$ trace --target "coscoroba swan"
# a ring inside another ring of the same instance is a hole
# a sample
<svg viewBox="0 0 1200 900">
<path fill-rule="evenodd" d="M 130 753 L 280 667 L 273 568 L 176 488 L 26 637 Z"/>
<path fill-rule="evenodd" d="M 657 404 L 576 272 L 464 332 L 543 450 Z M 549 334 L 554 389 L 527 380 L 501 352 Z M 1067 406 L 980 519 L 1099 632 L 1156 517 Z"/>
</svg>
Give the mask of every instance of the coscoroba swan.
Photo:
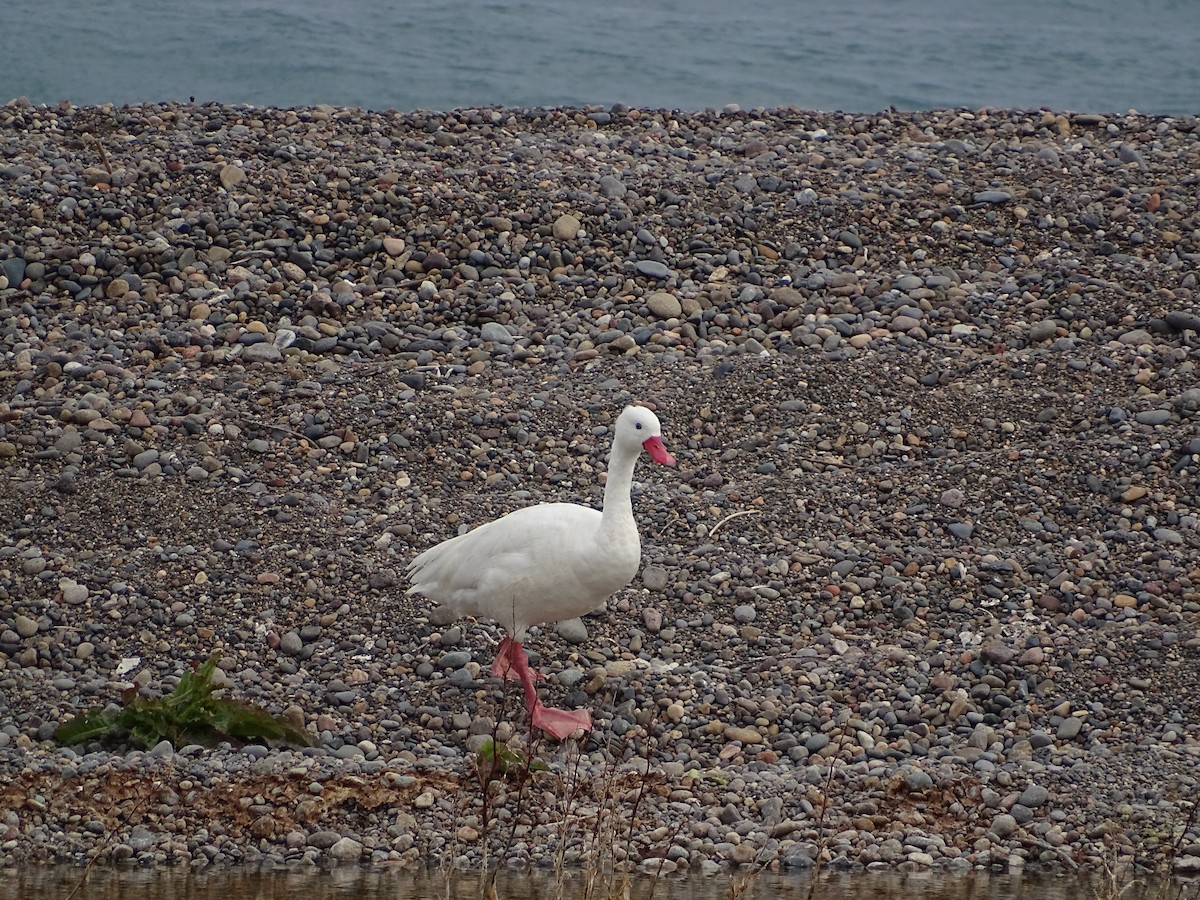
<svg viewBox="0 0 1200 900">
<path fill-rule="evenodd" d="M 531 669 L 523 643 L 529 626 L 582 616 L 632 580 L 640 561 L 640 541 L 632 510 L 631 489 L 633 470 L 643 448 L 656 463 L 672 466 L 676 460 L 662 445 L 660 420 L 647 408 L 629 405 L 617 418 L 602 511 L 570 503 L 550 503 L 522 508 L 422 552 L 407 566 L 411 593 L 421 593 L 439 604 L 436 617 L 440 622 L 467 615 L 488 617 L 502 623 L 508 634 L 501 642 L 492 670 L 495 677 L 521 681 L 533 726 L 561 741 L 577 729 L 591 730 L 591 716 L 586 710 L 569 711 L 545 707 L 538 697 L 534 680 L 542 676 Z"/>
</svg>

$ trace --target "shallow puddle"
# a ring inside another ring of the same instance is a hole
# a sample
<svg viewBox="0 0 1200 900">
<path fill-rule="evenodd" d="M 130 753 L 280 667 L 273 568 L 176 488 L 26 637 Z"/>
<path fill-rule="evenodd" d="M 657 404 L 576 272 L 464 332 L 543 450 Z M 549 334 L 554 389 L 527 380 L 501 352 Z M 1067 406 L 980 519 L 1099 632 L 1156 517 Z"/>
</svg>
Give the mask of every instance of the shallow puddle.
<svg viewBox="0 0 1200 900">
<path fill-rule="evenodd" d="M 639 874 L 630 880 L 626 894 L 619 883 L 588 883 L 583 873 L 571 872 L 560 882 L 548 874 L 503 873 L 496 878 L 497 900 L 653 900 L 773 900 L 778 897 L 799 900 L 860 900 L 865 897 L 889 900 L 1200 900 L 1200 883 L 1174 883 L 1137 880 L 1117 884 L 1106 878 L 1073 876 L 918 873 L 825 874 L 815 885 L 812 876 L 763 873 L 749 879 L 745 872 L 706 877 L 696 875 L 655 878 Z M 83 869 L 76 867 L 24 867 L 0 872 L 0 900 L 66 900 L 72 893 L 81 900 L 326 900 L 332 898 L 407 900 L 466 900 L 486 896 L 482 877 L 474 874 L 445 877 L 437 873 L 380 872 L 355 869 L 298 872 L 243 870 L 188 871 L 93 868 L 83 880 Z"/>
</svg>

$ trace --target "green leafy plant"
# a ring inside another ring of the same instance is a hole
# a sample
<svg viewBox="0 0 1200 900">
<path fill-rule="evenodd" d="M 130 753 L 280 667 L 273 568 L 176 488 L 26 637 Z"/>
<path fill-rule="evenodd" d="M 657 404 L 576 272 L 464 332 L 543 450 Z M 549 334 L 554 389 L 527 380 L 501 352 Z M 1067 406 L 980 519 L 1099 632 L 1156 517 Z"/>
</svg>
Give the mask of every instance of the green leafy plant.
<svg viewBox="0 0 1200 900">
<path fill-rule="evenodd" d="M 549 767 L 543 760 L 531 757 L 527 757 L 520 752 L 511 748 L 504 742 L 489 738 L 480 747 L 477 753 L 477 761 L 482 780 L 488 781 L 522 779 L 531 773 L 548 771 Z"/>
<path fill-rule="evenodd" d="M 225 740 L 243 743 L 282 742 L 308 747 L 313 743 L 306 731 L 253 704 L 212 696 L 215 688 L 212 682 L 218 657 L 215 653 L 197 671 L 185 673 L 173 693 L 159 699 L 148 699 L 138 696 L 135 688 L 125 693 L 125 706 L 117 711 L 93 710 L 68 721 L 56 730 L 54 737 L 61 745 L 72 745 L 91 740 L 128 738 L 147 750 L 166 738 L 176 746 L 191 744 L 211 746 Z"/>
</svg>

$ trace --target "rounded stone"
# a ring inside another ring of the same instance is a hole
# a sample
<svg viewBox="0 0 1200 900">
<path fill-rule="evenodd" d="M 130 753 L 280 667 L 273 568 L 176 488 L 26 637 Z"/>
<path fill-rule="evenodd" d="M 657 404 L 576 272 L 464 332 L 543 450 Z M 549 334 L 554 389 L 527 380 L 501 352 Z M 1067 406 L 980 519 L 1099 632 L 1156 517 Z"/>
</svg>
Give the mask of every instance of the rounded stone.
<svg viewBox="0 0 1200 900">
<path fill-rule="evenodd" d="M 1069 716 L 1059 725 L 1056 731 L 1056 737 L 1060 740 L 1071 740 L 1078 736 L 1082 729 L 1082 721 L 1079 717 L 1073 716 Z"/>
<path fill-rule="evenodd" d="M 991 831 L 1001 838 L 1004 838 L 1012 834 L 1018 829 L 1019 825 L 1015 817 L 1007 813 L 1001 813 L 992 820 Z"/>
<path fill-rule="evenodd" d="M 663 263 L 655 260 L 640 260 L 635 263 L 635 268 L 638 273 L 644 276 L 660 280 L 665 280 L 669 278 L 671 274 L 671 270 Z"/>
<path fill-rule="evenodd" d="M 649 565 L 642 570 L 641 577 L 643 584 L 648 590 L 656 592 L 664 590 L 668 583 L 668 574 L 666 569 L 660 566 Z"/>
<path fill-rule="evenodd" d="M 24 615 L 18 614 L 14 620 L 14 627 L 18 635 L 22 638 L 27 639 L 37 634 L 39 627 L 36 621 Z"/>
<path fill-rule="evenodd" d="M 743 604 L 735 608 L 734 613 L 734 620 L 740 624 L 748 624 L 754 621 L 757 617 L 757 611 L 753 605 Z"/>
<path fill-rule="evenodd" d="M 651 313 L 658 318 L 662 319 L 677 318 L 682 314 L 682 305 L 677 297 L 664 291 L 651 293 L 646 302 Z"/>
<path fill-rule="evenodd" d="M 109 299 L 119 299 L 124 297 L 130 292 L 131 288 L 129 282 L 122 278 L 115 278 L 105 287 L 105 296 Z"/>
<path fill-rule="evenodd" d="M 581 229 L 581 221 L 573 215 L 569 214 L 565 214 L 558 217 L 553 224 L 552 229 L 553 236 L 559 240 L 574 240 Z"/>
<path fill-rule="evenodd" d="M 62 593 L 63 602 L 72 605 L 80 605 L 87 601 L 90 593 L 88 587 L 70 579 L 65 579 L 60 582 L 59 586 Z"/>
<path fill-rule="evenodd" d="M 620 179 L 611 175 L 603 175 L 599 181 L 599 189 L 602 196 L 613 199 L 618 199 L 623 197 L 627 194 L 627 189 Z"/>
<path fill-rule="evenodd" d="M 588 640 L 588 630 L 581 618 L 571 618 L 559 621 L 555 628 L 557 634 L 565 641 L 571 644 L 582 644 Z"/>
<path fill-rule="evenodd" d="M 1171 410 L 1167 409 L 1154 409 L 1136 413 L 1134 419 L 1140 424 L 1155 426 L 1164 424 L 1172 420 L 1173 414 Z"/>
<path fill-rule="evenodd" d="M 747 745 L 755 745 L 763 742 L 764 739 L 761 733 L 755 729 L 735 726 L 729 726 L 724 729 L 724 737 L 730 741 L 737 741 Z"/>
<path fill-rule="evenodd" d="M 245 171 L 241 167 L 230 164 L 222 167 L 219 174 L 219 179 L 222 186 L 227 190 L 245 181 L 247 176 Z"/>
<path fill-rule="evenodd" d="M 1049 791 L 1041 785 L 1031 784 L 1021 793 L 1018 802 L 1024 806 L 1035 810 L 1049 800 Z"/>
<path fill-rule="evenodd" d="M 913 791 L 922 791 L 927 790 L 933 787 L 933 780 L 925 771 L 914 771 L 905 776 L 905 782 L 909 789 Z"/>
<path fill-rule="evenodd" d="M 279 647 L 280 651 L 289 656 L 296 656 L 300 654 L 303 649 L 304 644 L 302 639 L 298 632 L 293 630 L 286 633 L 281 638 Z"/>
<path fill-rule="evenodd" d="M 480 336 L 482 340 L 506 345 L 510 345 L 515 342 L 515 338 L 504 325 L 497 322 L 487 322 L 482 325 L 480 331 Z"/>
</svg>

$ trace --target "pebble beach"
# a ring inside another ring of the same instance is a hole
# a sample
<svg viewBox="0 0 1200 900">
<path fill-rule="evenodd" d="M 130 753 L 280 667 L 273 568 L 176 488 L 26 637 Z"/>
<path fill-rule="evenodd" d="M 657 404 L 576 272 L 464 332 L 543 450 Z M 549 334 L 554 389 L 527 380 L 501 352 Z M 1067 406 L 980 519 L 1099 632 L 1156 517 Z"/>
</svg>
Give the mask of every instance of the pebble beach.
<svg viewBox="0 0 1200 900">
<path fill-rule="evenodd" d="M 157 865 L 550 867 L 625 864 L 660 874 L 770 868 L 1084 870 L 1116 862 L 1200 872 L 1200 297 L 1200 119 L 985 109 L 855 115 L 794 110 L 472 109 L 444 113 L 187 105 L 48 107 L 15 100 L 0 108 L 0 865 L 99 860 Z M 547 703 L 592 710 L 596 732 L 561 745 L 530 737 L 519 694 L 489 674 L 500 631 L 492 621 L 434 624 L 428 600 L 405 594 L 404 565 L 423 548 L 523 505 L 560 499 L 599 506 L 612 421 L 632 401 L 654 407 L 679 467 L 638 466 L 633 497 L 644 557 L 640 576 L 593 614 L 530 634 Z M 55 745 L 60 723 L 135 691 L 161 697 L 214 652 L 227 695 L 260 704 L 308 730 L 313 748 Z M 485 811 L 476 772 L 480 747 L 495 733 L 547 767 L 521 792 L 509 782 Z"/>
</svg>

